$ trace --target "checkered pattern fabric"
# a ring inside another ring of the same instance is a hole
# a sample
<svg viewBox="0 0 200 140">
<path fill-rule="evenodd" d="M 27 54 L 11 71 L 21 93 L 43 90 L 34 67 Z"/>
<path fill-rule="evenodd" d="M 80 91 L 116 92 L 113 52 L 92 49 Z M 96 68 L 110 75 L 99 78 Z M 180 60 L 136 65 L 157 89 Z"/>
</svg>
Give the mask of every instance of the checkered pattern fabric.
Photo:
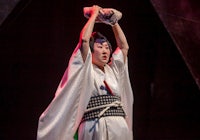
<svg viewBox="0 0 200 140">
<path fill-rule="evenodd" d="M 121 100 L 119 96 L 107 95 L 100 95 L 102 96 L 97 96 L 91 97 L 91 98 L 87 107 L 87 109 L 93 108 L 99 106 L 103 106 L 109 104 L 110 104 L 116 101 L 120 101 Z M 101 117 L 112 116 L 121 116 L 125 117 L 125 114 L 123 109 L 122 106 L 112 106 L 107 110 L 105 111 Z M 93 110 L 85 113 L 84 114 L 82 121 L 92 120 L 98 118 L 99 113 L 104 109 L 107 107 L 101 107 L 103 108 Z"/>
</svg>

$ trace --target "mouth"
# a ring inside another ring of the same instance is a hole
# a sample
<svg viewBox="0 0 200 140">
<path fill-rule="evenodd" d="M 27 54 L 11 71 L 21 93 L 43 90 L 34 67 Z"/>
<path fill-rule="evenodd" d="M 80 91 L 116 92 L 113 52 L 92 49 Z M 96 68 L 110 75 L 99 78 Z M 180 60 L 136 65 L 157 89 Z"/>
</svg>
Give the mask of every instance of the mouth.
<svg viewBox="0 0 200 140">
<path fill-rule="evenodd" d="M 108 57 L 107 56 L 103 56 L 103 60 L 107 60 Z"/>
</svg>

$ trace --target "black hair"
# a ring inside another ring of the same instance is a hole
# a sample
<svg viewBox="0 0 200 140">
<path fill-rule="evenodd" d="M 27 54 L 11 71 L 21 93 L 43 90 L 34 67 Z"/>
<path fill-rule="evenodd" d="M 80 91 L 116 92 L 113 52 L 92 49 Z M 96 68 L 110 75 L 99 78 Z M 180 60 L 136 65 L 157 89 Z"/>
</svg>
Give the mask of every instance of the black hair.
<svg viewBox="0 0 200 140">
<path fill-rule="evenodd" d="M 89 43 L 91 51 L 92 53 L 94 51 L 93 46 L 94 48 L 94 44 L 97 40 L 101 39 L 99 40 L 102 40 L 102 44 L 103 42 L 107 42 L 109 46 L 110 51 L 112 54 L 112 47 L 110 43 L 106 37 L 102 34 L 99 32 L 93 32 L 90 38 L 90 39 Z"/>
</svg>

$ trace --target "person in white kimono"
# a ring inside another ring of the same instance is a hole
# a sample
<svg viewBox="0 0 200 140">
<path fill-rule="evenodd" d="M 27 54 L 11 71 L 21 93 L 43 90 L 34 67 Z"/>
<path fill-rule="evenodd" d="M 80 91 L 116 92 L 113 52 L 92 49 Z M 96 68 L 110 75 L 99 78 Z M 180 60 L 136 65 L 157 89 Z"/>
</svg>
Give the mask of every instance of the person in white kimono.
<svg viewBox="0 0 200 140">
<path fill-rule="evenodd" d="M 114 9 L 108 9 L 104 11 L 104 9 L 96 5 L 95 5 L 87 9 L 90 15 L 80 34 L 80 40 L 71 57 L 67 68 L 59 85 L 54 98 L 47 108 L 42 114 L 39 119 L 37 135 L 37 140 L 73 140 L 76 133 L 79 140 L 133 140 L 132 120 L 133 112 L 133 95 L 128 72 L 128 58 L 127 56 L 129 47 L 125 36 L 118 22 L 121 17 L 119 17 L 121 13 Z M 112 28 L 116 41 L 117 46 L 115 51 L 112 54 L 112 49 L 111 45 L 105 36 L 98 32 L 93 32 L 94 26 L 98 22 L 107 23 Z"/>
</svg>

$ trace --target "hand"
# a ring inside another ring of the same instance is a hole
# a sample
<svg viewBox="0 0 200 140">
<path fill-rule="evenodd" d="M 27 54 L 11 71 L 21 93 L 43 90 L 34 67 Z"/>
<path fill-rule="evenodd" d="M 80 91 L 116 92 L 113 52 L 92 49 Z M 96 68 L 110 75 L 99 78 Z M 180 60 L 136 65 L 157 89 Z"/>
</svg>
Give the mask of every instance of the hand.
<svg viewBox="0 0 200 140">
<path fill-rule="evenodd" d="M 119 11 L 115 9 L 111 8 L 103 8 L 96 5 L 91 6 L 93 7 L 85 7 L 83 8 L 84 14 L 84 15 L 86 18 L 90 18 L 92 16 L 90 15 L 95 15 L 96 17 L 96 18 L 95 22 L 98 23 L 104 23 L 112 26 L 116 24 L 121 18 L 122 17 L 122 13 Z"/>
<path fill-rule="evenodd" d="M 102 8 L 104 9 L 100 10 L 100 15 L 98 17 L 99 22 L 107 24 L 112 26 L 116 24 L 121 18 L 122 17 L 122 13 L 119 11 L 115 9 L 111 8 Z"/>
<path fill-rule="evenodd" d="M 102 13 L 102 8 L 101 7 L 97 5 L 93 5 L 92 7 L 85 7 L 83 8 L 84 16 L 87 18 L 89 18 L 93 15 L 97 17 L 98 16 L 101 11 Z"/>
</svg>

